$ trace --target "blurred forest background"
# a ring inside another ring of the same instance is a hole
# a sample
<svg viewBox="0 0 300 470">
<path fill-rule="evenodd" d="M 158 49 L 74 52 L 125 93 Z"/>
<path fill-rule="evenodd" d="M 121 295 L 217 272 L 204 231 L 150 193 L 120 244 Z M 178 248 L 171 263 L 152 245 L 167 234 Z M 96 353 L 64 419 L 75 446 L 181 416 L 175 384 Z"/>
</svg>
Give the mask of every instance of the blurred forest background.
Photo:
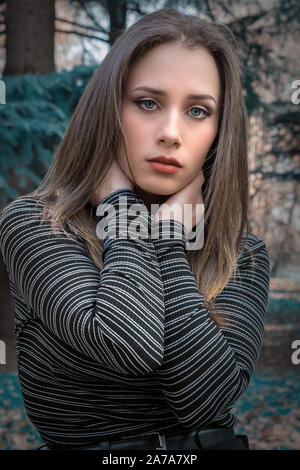
<svg viewBox="0 0 300 470">
<path fill-rule="evenodd" d="M 300 77 L 299 58 L 300 30 L 299 26 L 300 4 L 299 0 L 243 0 L 145 1 L 114 0 L 110 1 L 70 0 L 0 0 L 0 209 L 18 196 L 28 193 L 38 186 L 47 170 L 81 94 L 95 69 L 101 62 L 120 33 L 144 14 L 166 7 L 171 7 L 188 14 L 197 15 L 211 22 L 226 24 L 234 33 L 240 45 L 240 56 L 245 66 L 244 92 L 249 116 L 249 155 L 250 205 L 249 211 L 250 231 L 264 239 L 271 258 L 271 281 L 267 323 L 262 351 L 254 376 L 244 397 L 239 399 L 236 408 L 240 421 L 238 432 L 248 433 L 252 449 L 300 449 L 300 418 L 299 389 L 300 365 L 292 362 L 293 342 L 300 339 L 299 312 L 300 272 L 300 223 L 299 184 Z M 6 268 L 0 253 L 0 339 L 6 344 L 6 358 L 0 366 L 0 449 L 32 449 L 39 445 L 40 438 L 25 414 L 16 373 L 16 356 L 14 334 L 14 307 L 10 292 Z"/>
</svg>

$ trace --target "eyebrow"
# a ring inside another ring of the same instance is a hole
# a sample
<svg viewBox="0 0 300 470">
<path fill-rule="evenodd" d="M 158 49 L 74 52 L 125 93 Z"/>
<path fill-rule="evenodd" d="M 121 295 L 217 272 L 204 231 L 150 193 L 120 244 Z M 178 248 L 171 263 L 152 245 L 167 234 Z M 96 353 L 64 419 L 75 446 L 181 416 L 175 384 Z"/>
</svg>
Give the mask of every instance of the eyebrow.
<svg viewBox="0 0 300 470">
<path fill-rule="evenodd" d="M 132 91 L 141 90 L 146 91 L 151 93 L 154 94 L 165 96 L 168 94 L 165 91 L 144 86 L 141 86 L 136 88 Z M 214 101 L 217 106 L 217 103 L 214 97 L 210 95 L 204 94 L 191 94 L 186 98 L 191 99 L 208 99 Z"/>
</svg>

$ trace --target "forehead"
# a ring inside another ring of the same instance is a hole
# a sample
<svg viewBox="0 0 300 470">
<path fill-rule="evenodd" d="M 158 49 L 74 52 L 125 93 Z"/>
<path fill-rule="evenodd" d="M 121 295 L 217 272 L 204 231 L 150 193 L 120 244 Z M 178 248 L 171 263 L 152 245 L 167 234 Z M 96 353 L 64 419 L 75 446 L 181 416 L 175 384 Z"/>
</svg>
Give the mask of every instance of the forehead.
<svg viewBox="0 0 300 470">
<path fill-rule="evenodd" d="M 154 47 L 132 64 L 130 68 L 126 86 L 129 90 L 139 86 L 148 86 L 160 88 L 169 91 L 181 89 L 196 93 L 212 93 L 218 100 L 220 95 L 220 79 L 217 65 L 212 55 L 204 48 L 191 49 L 175 43 L 165 43 Z"/>
</svg>

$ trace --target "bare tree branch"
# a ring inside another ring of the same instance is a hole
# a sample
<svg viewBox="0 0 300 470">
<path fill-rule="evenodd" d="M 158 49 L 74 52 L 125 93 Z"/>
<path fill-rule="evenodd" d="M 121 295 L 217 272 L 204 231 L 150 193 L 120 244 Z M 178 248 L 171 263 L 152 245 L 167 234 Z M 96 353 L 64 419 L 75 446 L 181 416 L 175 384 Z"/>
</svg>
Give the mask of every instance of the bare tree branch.
<svg viewBox="0 0 300 470">
<path fill-rule="evenodd" d="M 127 4 L 127 9 L 130 11 L 134 11 L 138 13 L 139 15 L 143 16 L 147 13 L 141 10 L 139 5 L 137 1 L 134 1 L 133 4 Z"/>
<path fill-rule="evenodd" d="M 106 33 L 106 31 L 104 31 L 102 27 L 97 21 L 95 18 L 90 12 L 85 4 L 83 6 L 82 4 L 82 9 L 94 24 L 100 30 L 101 30 Z"/>
<path fill-rule="evenodd" d="M 234 30 L 238 29 L 241 32 L 245 31 L 249 26 L 255 23 L 255 22 L 268 15 L 272 15 L 276 12 L 276 8 L 272 8 L 272 9 L 264 11 L 259 12 L 258 14 L 245 16 L 237 19 L 231 22 L 226 24 L 226 25 Z"/>
<path fill-rule="evenodd" d="M 225 3 L 226 2 L 222 2 L 222 8 L 225 12 L 226 13 L 231 16 L 233 17 L 232 13 L 232 9 L 229 8 Z"/>
<path fill-rule="evenodd" d="M 82 33 L 79 32 L 74 30 L 69 31 L 57 29 L 55 27 L 55 32 L 70 34 L 74 34 L 80 36 L 91 39 L 94 39 L 102 41 L 108 43 L 108 40 L 104 38 L 96 37 L 98 36 L 89 35 Z"/>
<path fill-rule="evenodd" d="M 55 20 L 59 21 L 76 26 L 89 30 L 97 32 L 99 32 L 103 33 L 108 34 L 108 31 L 107 31 L 102 28 L 101 29 L 86 25 L 71 21 L 63 19 L 64 18 L 55 18 Z"/>
<path fill-rule="evenodd" d="M 205 6 L 206 4 L 206 9 L 209 15 L 209 16 L 213 23 L 217 22 L 216 21 L 215 17 L 212 12 L 212 10 L 209 3 L 209 0 L 204 0 Z"/>
<path fill-rule="evenodd" d="M 85 47 L 85 42 L 84 44 L 85 39 L 83 38 L 81 41 L 81 43 L 83 51 L 83 59 L 86 54 L 95 62 L 96 62 L 96 59 L 92 53 Z"/>
</svg>

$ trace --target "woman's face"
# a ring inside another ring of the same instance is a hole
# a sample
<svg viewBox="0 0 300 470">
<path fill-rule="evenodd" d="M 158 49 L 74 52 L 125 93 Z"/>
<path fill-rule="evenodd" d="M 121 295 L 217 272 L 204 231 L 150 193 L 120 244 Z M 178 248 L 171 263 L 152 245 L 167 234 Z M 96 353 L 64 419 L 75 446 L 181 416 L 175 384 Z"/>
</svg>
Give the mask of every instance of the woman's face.
<svg viewBox="0 0 300 470">
<path fill-rule="evenodd" d="M 157 46 L 149 51 L 132 65 L 127 79 L 122 106 L 121 118 L 127 145 L 129 162 L 136 183 L 135 190 L 140 195 L 158 201 L 158 195 L 171 195 L 189 184 L 201 170 L 208 152 L 217 133 L 221 90 L 220 78 L 214 58 L 203 48 L 192 50 L 174 43 L 166 43 Z M 161 155 L 177 158 L 182 166 L 174 173 L 163 173 L 152 167 L 148 160 Z M 124 172 L 132 180 L 124 153 L 120 155 L 119 162 Z M 189 97 L 189 95 L 207 95 L 202 97 Z M 145 87 L 153 89 L 146 91 Z"/>
</svg>

